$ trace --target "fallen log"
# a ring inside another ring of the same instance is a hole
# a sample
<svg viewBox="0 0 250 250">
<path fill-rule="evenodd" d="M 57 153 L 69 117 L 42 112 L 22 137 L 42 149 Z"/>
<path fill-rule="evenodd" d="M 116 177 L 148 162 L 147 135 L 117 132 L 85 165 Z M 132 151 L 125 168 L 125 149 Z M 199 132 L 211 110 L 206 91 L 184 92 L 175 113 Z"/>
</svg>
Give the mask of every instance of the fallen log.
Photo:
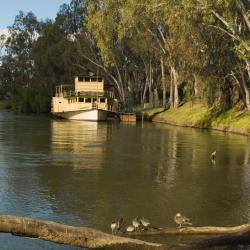
<svg viewBox="0 0 250 250">
<path fill-rule="evenodd" d="M 250 231 L 250 224 L 243 224 L 243 225 L 231 227 L 215 227 L 211 226 L 199 227 L 184 227 L 178 228 L 180 227 L 174 228 L 164 228 L 140 231 L 136 231 L 131 233 L 125 233 L 126 235 L 143 236 L 151 236 L 172 235 L 223 235 L 227 234 L 238 233 L 248 231 Z"/>
<path fill-rule="evenodd" d="M 131 250 L 135 249 L 142 250 L 154 250 L 163 249 L 163 245 L 159 244 L 147 242 L 135 239 L 128 238 L 107 234 L 100 231 L 85 227 L 75 227 L 49 221 L 36 220 L 24 217 L 6 216 L 1 215 L 0 218 L 0 232 L 11 233 L 15 235 L 41 239 L 61 244 L 65 244 L 92 249 L 108 249 L 112 250 L 125 249 Z"/>
<path fill-rule="evenodd" d="M 201 249 L 210 247 L 230 245 L 250 244 L 250 224 L 246 224 L 234 227 L 196 227 L 174 228 L 168 228 L 152 231 L 146 231 L 130 233 L 128 235 L 138 236 L 173 235 L 214 235 L 219 234 L 221 236 L 180 245 L 170 246 L 133 239 L 109 234 L 93 229 L 85 227 L 75 227 L 49 221 L 36 220 L 24 217 L 6 216 L 2 215 L 0 218 L 0 232 L 11 233 L 15 235 L 41 239 L 61 244 L 65 244 L 92 249 L 123 250 L 154 250 L 177 249 Z"/>
<path fill-rule="evenodd" d="M 186 245 L 180 245 L 179 248 L 177 246 L 177 249 L 190 249 L 190 250 L 197 249 L 195 250 L 202 249 L 207 249 L 212 247 L 229 246 L 248 245 L 250 245 L 250 231 L 245 231 L 247 232 L 243 232 L 232 234 L 227 235 L 219 236 L 212 238 L 202 240 L 195 242 L 190 243 Z"/>
</svg>

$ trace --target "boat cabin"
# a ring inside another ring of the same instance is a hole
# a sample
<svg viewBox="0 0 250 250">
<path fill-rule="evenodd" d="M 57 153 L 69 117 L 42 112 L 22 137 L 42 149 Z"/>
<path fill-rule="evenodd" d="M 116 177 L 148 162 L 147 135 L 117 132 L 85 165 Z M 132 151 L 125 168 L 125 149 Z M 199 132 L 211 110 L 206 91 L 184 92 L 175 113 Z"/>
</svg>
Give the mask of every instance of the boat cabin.
<svg viewBox="0 0 250 250">
<path fill-rule="evenodd" d="M 103 110 L 112 111 L 113 101 L 114 97 L 113 95 L 113 91 L 112 87 L 104 84 L 104 79 L 101 77 L 81 77 L 77 76 L 75 79 L 74 85 L 62 85 L 56 86 L 56 91 L 55 95 L 52 99 L 52 112 L 64 112 L 80 110 L 100 109 Z"/>
</svg>

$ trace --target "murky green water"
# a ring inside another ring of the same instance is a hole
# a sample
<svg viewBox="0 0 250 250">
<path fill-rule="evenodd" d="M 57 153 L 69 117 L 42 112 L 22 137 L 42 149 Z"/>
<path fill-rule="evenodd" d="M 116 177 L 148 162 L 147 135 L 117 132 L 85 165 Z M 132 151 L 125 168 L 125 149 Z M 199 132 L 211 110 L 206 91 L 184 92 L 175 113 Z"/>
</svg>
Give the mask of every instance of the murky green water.
<svg viewBox="0 0 250 250">
<path fill-rule="evenodd" d="M 134 125 L 130 125 L 115 123 L 100 123 L 59 120 L 54 120 L 45 116 L 23 116 L 2 112 L 0 118 L 0 214 L 6 214 L 31 217 L 37 219 L 51 220 L 77 226 L 87 226 L 109 232 L 109 223 L 122 215 L 128 222 L 136 216 L 144 216 L 150 219 L 153 225 L 163 227 L 174 226 L 173 217 L 177 212 L 181 212 L 190 217 L 194 225 L 231 226 L 249 222 L 250 216 L 250 138 L 234 135 L 228 135 L 218 132 L 211 132 L 146 123 Z M 42 241 L 16 237 L 6 234 L 0 234 L 0 243 L 1 249 L 12 249 L 16 250 L 33 249 L 79 249 L 71 247 L 58 245 Z M 163 241 L 160 237 L 153 240 L 171 243 L 186 239 L 182 237 L 165 237 Z M 210 161 L 209 154 L 217 149 L 217 159 L 215 165 Z"/>
</svg>

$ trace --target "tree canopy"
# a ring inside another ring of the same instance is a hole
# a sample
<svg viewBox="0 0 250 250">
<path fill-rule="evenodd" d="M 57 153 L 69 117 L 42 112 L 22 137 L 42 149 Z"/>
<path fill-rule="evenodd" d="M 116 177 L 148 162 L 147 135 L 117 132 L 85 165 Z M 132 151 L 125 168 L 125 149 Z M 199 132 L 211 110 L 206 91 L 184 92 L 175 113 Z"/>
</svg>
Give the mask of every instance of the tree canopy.
<svg viewBox="0 0 250 250">
<path fill-rule="evenodd" d="M 13 24 L 9 29 L 10 36 L 6 39 L 1 38 L 1 46 L 4 45 L 4 51 L 1 55 L 0 74 L 0 93 L 2 97 L 10 99 L 13 108 L 22 112 L 48 112 L 50 108 L 50 100 L 56 85 L 64 83 L 73 83 L 73 76 L 86 74 L 90 71 L 105 76 L 106 80 L 115 86 L 116 95 L 124 109 L 130 109 L 136 106 L 143 106 L 147 103 L 152 106 L 167 106 L 176 108 L 185 101 L 202 100 L 217 111 L 222 112 L 232 107 L 238 107 L 250 110 L 250 5 L 248 0 L 98 0 L 73 0 L 68 4 L 64 4 L 60 7 L 55 20 L 38 21 L 33 13 L 26 13 L 20 12 L 16 17 Z"/>
</svg>

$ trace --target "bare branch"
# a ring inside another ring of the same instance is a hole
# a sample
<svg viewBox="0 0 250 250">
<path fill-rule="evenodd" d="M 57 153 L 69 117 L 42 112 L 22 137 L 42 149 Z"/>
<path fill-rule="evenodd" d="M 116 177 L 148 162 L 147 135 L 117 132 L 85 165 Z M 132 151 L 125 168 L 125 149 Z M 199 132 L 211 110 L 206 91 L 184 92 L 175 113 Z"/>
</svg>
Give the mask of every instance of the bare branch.
<svg viewBox="0 0 250 250">
<path fill-rule="evenodd" d="M 233 35 L 237 34 L 236 33 L 236 32 L 224 18 L 214 10 L 212 8 L 211 13 L 219 19 L 226 27 L 232 34 Z"/>
<path fill-rule="evenodd" d="M 241 0 L 236 0 L 236 3 L 241 12 L 242 15 L 244 19 L 249 31 L 250 31 L 250 21 L 246 13 L 247 12 L 246 8 L 244 4 Z"/>
</svg>

